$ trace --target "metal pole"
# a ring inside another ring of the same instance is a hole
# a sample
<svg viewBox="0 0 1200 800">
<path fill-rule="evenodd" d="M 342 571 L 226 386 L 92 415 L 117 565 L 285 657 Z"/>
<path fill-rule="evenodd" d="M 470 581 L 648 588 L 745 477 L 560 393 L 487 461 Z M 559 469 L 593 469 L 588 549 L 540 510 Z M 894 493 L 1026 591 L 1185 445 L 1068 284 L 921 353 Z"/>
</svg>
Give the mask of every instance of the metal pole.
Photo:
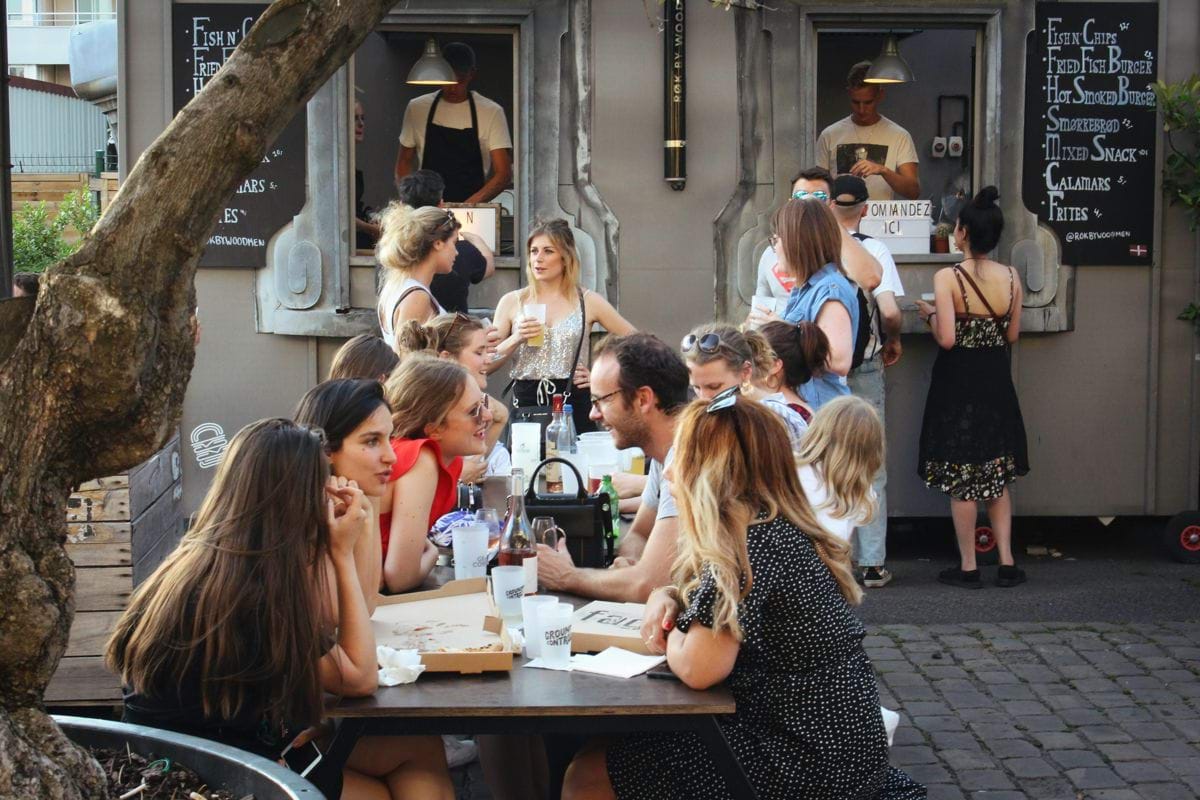
<svg viewBox="0 0 1200 800">
<path fill-rule="evenodd" d="M 0 95 L 0 298 L 11 297 L 13 275 L 12 230 L 12 208 L 8 88 L 7 7 L 0 16 L 0 67 L 3 71 Z"/>
<path fill-rule="evenodd" d="M 685 65 L 685 23 L 684 0 L 665 0 L 666 20 L 664 30 L 665 76 L 664 119 L 664 177 L 673 190 L 682 191 L 686 184 L 686 88 Z"/>
</svg>

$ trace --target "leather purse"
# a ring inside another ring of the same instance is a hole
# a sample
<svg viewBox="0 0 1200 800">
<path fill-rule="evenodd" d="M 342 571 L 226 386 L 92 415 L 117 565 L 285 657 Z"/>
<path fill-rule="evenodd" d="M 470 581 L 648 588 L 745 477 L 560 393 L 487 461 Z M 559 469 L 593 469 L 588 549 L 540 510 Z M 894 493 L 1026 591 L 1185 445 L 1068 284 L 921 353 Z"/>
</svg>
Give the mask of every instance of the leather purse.
<svg viewBox="0 0 1200 800">
<path fill-rule="evenodd" d="M 611 501 L 607 493 L 586 494 L 585 481 L 571 462 L 561 458 L 551 458 L 543 461 L 533 470 L 525 497 L 525 507 L 528 517 L 549 516 L 554 518 L 556 525 L 564 531 L 567 549 L 577 567 L 604 568 L 611 563 L 613 556 L 613 539 Z M 541 494 L 536 492 L 537 477 L 546 464 L 557 463 L 575 474 L 579 487 L 575 495 L 557 494 Z"/>
</svg>

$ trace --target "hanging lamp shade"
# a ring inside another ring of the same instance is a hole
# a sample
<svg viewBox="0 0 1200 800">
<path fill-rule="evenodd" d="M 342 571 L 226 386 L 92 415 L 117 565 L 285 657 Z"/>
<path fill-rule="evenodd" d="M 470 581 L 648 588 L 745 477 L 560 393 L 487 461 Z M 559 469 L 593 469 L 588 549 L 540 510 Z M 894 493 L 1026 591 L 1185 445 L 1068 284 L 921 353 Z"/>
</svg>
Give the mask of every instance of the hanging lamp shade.
<svg viewBox="0 0 1200 800">
<path fill-rule="evenodd" d="M 894 84 L 914 81 L 915 77 L 906 61 L 899 55 L 898 42 L 894 35 L 887 35 L 879 57 L 874 60 L 863 81 L 870 84 Z"/>
<path fill-rule="evenodd" d="M 406 79 L 406 83 L 412 85 L 431 85 L 438 86 L 453 85 L 458 81 L 452 68 L 442 55 L 434 39 L 430 38 L 426 40 L 423 54 L 412 67 Z"/>
</svg>

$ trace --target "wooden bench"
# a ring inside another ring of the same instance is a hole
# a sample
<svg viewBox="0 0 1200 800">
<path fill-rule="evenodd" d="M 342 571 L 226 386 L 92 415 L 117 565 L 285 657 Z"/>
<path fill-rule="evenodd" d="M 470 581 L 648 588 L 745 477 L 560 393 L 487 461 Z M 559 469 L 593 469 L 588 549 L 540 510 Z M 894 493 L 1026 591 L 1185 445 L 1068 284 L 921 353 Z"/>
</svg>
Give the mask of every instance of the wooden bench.
<svg viewBox="0 0 1200 800">
<path fill-rule="evenodd" d="M 162 450 L 127 473 L 86 482 L 69 498 L 67 514 L 68 530 L 67 552 L 76 566 L 76 611 L 66 652 L 45 694 L 46 704 L 64 706 L 120 704 L 120 681 L 102 664 L 106 641 L 136 585 L 149 576 L 179 541 L 184 528 L 179 434 L 175 435 Z"/>
</svg>

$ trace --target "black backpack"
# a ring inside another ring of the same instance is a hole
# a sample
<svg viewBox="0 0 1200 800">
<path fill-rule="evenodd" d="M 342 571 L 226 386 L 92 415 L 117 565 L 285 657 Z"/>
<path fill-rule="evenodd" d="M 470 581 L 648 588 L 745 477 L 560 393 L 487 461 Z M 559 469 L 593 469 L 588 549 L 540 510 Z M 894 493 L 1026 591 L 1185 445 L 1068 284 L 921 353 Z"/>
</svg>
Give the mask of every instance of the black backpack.
<svg viewBox="0 0 1200 800">
<path fill-rule="evenodd" d="M 857 369 L 864 361 L 867 346 L 871 337 L 871 331 L 873 319 L 873 306 L 868 300 L 862 288 L 857 285 L 853 280 L 848 278 L 856 290 L 859 308 L 859 315 L 858 324 L 855 336 L 851 370 Z M 855 231 L 852 236 L 860 241 L 873 238 Z M 880 333 L 879 342 L 883 342 L 883 337 Z"/>
</svg>

